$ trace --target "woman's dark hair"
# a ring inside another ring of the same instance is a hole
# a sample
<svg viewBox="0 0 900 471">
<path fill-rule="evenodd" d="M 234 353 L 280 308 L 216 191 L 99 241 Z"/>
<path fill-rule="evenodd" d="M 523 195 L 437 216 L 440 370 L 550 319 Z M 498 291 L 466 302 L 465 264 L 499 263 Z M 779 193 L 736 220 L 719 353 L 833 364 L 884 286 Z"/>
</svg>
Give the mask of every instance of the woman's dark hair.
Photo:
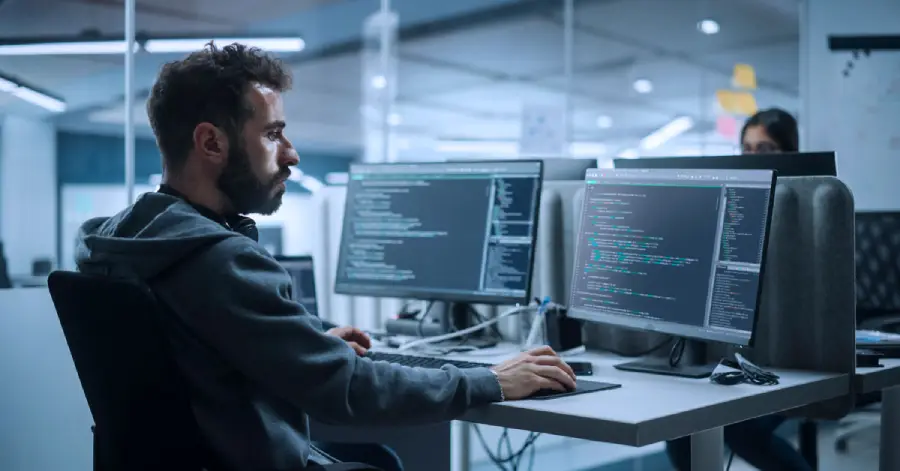
<svg viewBox="0 0 900 471">
<path fill-rule="evenodd" d="M 782 152 L 798 152 L 799 148 L 799 138 L 797 121 L 790 113 L 778 108 L 769 108 L 771 109 L 762 110 L 753 115 L 745 122 L 740 135 L 742 144 L 744 139 L 747 129 L 754 126 L 761 126 L 769 137 L 777 144 Z"/>
</svg>

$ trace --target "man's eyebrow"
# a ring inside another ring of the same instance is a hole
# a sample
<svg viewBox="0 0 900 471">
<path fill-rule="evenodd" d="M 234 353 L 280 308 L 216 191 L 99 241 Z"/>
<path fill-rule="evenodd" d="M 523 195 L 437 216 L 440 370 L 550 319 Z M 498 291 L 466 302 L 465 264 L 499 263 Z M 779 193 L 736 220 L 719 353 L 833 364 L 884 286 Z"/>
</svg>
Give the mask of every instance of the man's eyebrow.
<svg viewBox="0 0 900 471">
<path fill-rule="evenodd" d="M 285 121 L 277 120 L 279 121 L 274 121 L 266 125 L 264 129 L 267 130 L 279 130 L 283 129 L 287 126 L 286 125 Z"/>
</svg>

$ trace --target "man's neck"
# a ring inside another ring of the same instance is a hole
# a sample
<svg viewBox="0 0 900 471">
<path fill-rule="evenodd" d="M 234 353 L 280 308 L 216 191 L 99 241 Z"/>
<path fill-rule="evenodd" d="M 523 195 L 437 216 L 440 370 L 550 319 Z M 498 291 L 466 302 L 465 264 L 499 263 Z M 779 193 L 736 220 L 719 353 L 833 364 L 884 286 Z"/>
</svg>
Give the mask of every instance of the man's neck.
<svg viewBox="0 0 900 471">
<path fill-rule="evenodd" d="M 162 184 L 166 185 L 177 192 L 192 204 L 202 206 L 221 216 L 225 216 L 228 212 L 227 207 L 219 193 L 215 188 L 209 188 L 209 185 L 204 182 L 182 176 L 177 177 L 167 176 L 163 177 Z"/>
</svg>

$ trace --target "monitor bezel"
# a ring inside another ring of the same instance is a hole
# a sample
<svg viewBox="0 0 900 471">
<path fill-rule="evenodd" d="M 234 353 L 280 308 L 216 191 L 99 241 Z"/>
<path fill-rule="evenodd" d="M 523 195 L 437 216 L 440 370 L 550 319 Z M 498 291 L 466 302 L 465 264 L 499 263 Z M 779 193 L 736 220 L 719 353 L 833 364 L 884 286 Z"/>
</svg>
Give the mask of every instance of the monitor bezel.
<svg viewBox="0 0 900 471">
<path fill-rule="evenodd" d="M 655 169 L 690 170 L 775 170 L 780 177 L 837 176 L 837 167 L 836 156 L 834 152 L 796 152 L 789 153 L 744 154 L 711 156 L 688 156 L 676 157 L 672 156 L 639 158 L 635 159 L 617 158 L 612 160 L 615 169 Z M 795 171 L 801 164 L 796 161 L 802 159 L 806 159 L 803 163 L 827 161 L 828 170 L 823 172 L 803 172 Z M 790 159 L 795 159 L 793 164 Z"/>
<path fill-rule="evenodd" d="M 319 287 L 316 279 L 316 275 L 314 257 L 311 255 L 276 255 L 272 257 L 285 269 L 287 269 L 281 263 L 290 263 L 294 262 L 305 263 L 309 263 L 313 276 L 313 288 L 315 292 L 314 295 L 316 302 L 316 311 L 315 315 L 319 318 L 319 307 L 321 303 L 321 300 L 319 296 Z M 293 278 L 291 275 L 291 280 L 293 284 Z M 299 303 L 299 299 L 295 301 Z M 288 274 L 290 276 L 289 271 Z"/>
<path fill-rule="evenodd" d="M 351 181 L 355 167 L 368 166 L 435 165 L 435 166 L 485 164 L 520 163 L 538 163 L 538 169 L 534 222 L 530 236 L 531 246 L 525 292 L 521 297 L 488 294 L 452 293 L 403 288 L 396 288 L 392 286 L 370 290 L 358 289 L 356 285 L 348 286 L 338 283 L 340 267 L 342 266 L 344 255 L 344 237 L 347 224 L 347 213 L 350 202 L 348 183 L 344 206 L 344 216 L 342 221 L 338 252 L 338 263 L 335 271 L 333 288 L 334 294 L 380 298 L 409 299 L 458 303 L 483 304 L 496 305 L 529 304 L 535 272 L 534 266 L 538 247 L 537 240 L 540 221 L 544 166 L 543 161 L 539 159 L 519 159 L 505 160 L 479 160 L 424 162 L 355 163 L 351 164 L 348 173 Z"/>
<path fill-rule="evenodd" d="M 720 336 L 706 335 L 702 327 L 685 326 L 694 330 L 692 334 L 686 334 L 682 331 L 676 332 L 672 329 L 667 328 L 672 322 L 665 322 L 660 325 L 653 322 L 647 322 L 644 327 L 637 327 L 606 320 L 601 321 L 591 316 L 592 310 L 567 308 L 569 317 L 584 321 L 608 325 L 634 331 L 655 333 L 674 336 L 687 339 L 726 344 L 749 348 L 753 347 L 757 339 L 763 288 L 765 284 L 769 242 L 771 237 L 772 219 L 775 197 L 775 189 L 778 177 L 776 169 L 727 169 L 711 168 L 709 169 L 620 169 L 627 171 L 640 170 L 650 172 L 669 172 L 673 170 L 681 170 L 687 172 L 700 172 L 706 170 L 729 170 L 737 172 L 753 172 L 766 171 L 771 172 L 771 179 L 769 183 L 769 203 L 766 217 L 757 293 L 750 335 L 745 341 L 741 341 L 746 337 L 736 337 L 725 339 Z M 577 261 L 573 261 L 569 294 L 569 303 L 571 303 L 577 272 Z M 584 218 L 583 211 L 579 211 L 578 232 L 580 236 L 580 228 Z M 578 236 L 575 253 L 577 254 L 581 238 Z M 586 194 L 588 184 L 586 177 L 583 188 Z M 581 314 L 582 310 L 589 314 Z M 626 317 L 622 315 L 610 315 L 615 316 Z"/>
</svg>

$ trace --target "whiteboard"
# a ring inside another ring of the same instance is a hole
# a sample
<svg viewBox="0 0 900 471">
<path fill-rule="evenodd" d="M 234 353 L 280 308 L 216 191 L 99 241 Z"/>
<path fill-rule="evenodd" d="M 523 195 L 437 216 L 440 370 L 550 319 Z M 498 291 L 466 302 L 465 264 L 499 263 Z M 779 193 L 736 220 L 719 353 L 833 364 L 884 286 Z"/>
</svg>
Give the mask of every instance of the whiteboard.
<svg viewBox="0 0 900 471">
<path fill-rule="evenodd" d="M 869 54 L 841 51 L 833 53 L 834 69 L 831 79 L 835 81 L 837 95 L 831 107 L 831 121 L 837 158 L 839 178 L 849 186 L 854 195 L 856 209 L 861 210 L 900 210 L 900 51 L 874 51 Z"/>
</svg>

